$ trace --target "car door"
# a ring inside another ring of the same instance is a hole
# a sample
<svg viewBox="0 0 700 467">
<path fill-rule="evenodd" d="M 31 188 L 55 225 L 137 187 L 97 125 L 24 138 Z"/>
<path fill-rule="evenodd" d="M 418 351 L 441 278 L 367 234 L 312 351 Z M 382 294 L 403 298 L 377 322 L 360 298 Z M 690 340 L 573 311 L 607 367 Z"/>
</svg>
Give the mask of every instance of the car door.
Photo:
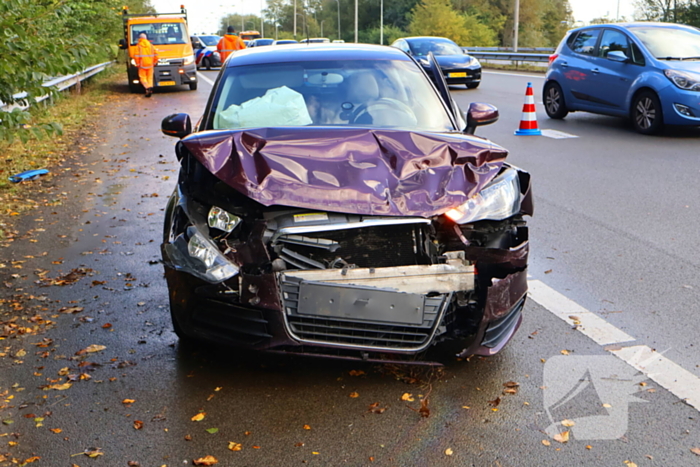
<svg viewBox="0 0 700 467">
<path fill-rule="evenodd" d="M 626 106 L 626 98 L 632 85 L 637 77 L 643 70 L 643 58 L 640 53 L 634 54 L 634 44 L 625 33 L 619 30 L 605 28 L 602 34 L 597 51 L 597 56 L 591 60 L 592 70 L 591 68 L 593 86 L 590 93 L 591 105 L 598 107 L 601 112 L 625 115 L 629 112 Z M 627 61 L 616 61 L 608 57 L 609 53 L 615 51 L 621 52 L 627 57 Z"/>
<path fill-rule="evenodd" d="M 560 61 L 560 65 L 564 82 L 564 88 L 567 93 L 567 98 L 572 99 L 575 103 L 575 107 L 585 110 L 591 107 L 591 97 L 595 90 L 594 77 L 592 61 L 596 56 L 597 50 L 597 44 L 601 34 L 602 28 L 581 29 L 568 44 L 571 52 L 566 55 L 565 59 Z"/>
</svg>

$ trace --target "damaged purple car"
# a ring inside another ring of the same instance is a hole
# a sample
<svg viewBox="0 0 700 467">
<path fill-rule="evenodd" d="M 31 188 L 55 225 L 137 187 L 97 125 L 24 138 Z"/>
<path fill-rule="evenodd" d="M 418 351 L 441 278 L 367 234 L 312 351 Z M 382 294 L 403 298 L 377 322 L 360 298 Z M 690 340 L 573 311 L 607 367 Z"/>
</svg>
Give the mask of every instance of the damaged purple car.
<svg viewBox="0 0 700 467">
<path fill-rule="evenodd" d="M 176 113 L 163 119 L 162 132 L 181 138 L 175 149 L 181 165 L 178 185 L 167 205 L 162 250 L 174 329 L 181 339 L 212 341 L 256 350 L 374 361 L 410 361 L 434 348 L 455 355 L 493 355 L 503 348 L 518 328 L 527 290 L 528 229 L 523 216 L 533 214 L 529 174 L 505 162 L 507 151 L 486 139 L 472 136 L 476 127 L 496 121 L 499 112 L 488 104 L 472 104 L 464 115 L 454 102 L 443 79 L 433 85 L 419 64 L 397 48 L 352 44 L 332 44 L 237 52 L 219 75 L 203 115 L 194 132 L 188 115 Z M 440 77 L 439 66 L 431 55 L 429 59 Z"/>
</svg>

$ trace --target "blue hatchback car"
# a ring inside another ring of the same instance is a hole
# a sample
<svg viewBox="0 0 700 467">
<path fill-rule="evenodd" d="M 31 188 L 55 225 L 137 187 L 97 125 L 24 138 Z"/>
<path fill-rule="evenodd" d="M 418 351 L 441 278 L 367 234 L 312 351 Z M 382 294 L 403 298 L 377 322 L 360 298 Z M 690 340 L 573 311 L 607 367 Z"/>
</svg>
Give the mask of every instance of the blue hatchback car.
<svg viewBox="0 0 700 467">
<path fill-rule="evenodd" d="M 569 31 L 550 58 L 543 94 L 545 109 L 550 118 L 561 119 L 572 111 L 584 111 L 615 116 L 629 117 L 637 131 L 646 135 L 660 132 L 664 125 L 700 126 L 700 29 L 677 24 L 638 22 L 587 26 Z"/>
</svg>

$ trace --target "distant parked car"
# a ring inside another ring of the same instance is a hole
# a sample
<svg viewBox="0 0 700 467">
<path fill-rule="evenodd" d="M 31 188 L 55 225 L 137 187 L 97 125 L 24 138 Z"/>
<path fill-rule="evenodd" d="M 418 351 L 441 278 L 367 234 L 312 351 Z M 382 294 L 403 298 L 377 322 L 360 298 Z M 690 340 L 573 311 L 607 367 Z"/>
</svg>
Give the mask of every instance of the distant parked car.
<svg viewBox="0 0 700 467">
<path fill-rule="evenodd" d="M 335 39 L 337 40 L 333 40 L 332 43 L 345 43 L 345 41 L 341 39 Z"/>
<path fill-rule="evenodd" d="M 268 38 L 257 38 L 259 39 L 255 39 L 251 40 L 249 44 L 247 44 L 247 47 L 250 48 L 273 45 L 272 44 L 276 41 L 274 39 Z"/>
<path fill-rule="evenodd" d="M 195 35 L 190 37 L 190 38 L 195 55 L 195 62 L 198 69 L 205 68 L 209 70 L 213 67 L 217 67 L 221 66 L 221 59 L 216 47 L 221 37 L 217 35 Z"/>
<path fill-rule="evenodd" d="M 442 71 L 446 81 L 450 85 L 465 84 L 467 88 L 472 89 L 477 88 L 481 81 L 482 68 L 478 60 L 468 54 L 455 43 L 448 38 L 425 36 L 427 37 L 410 37 L 397 39 L 392 45 L 411 55 L 418 61 L 428 74 L 432 77 L 428 56 L 429 52 L 434 55 Z"/>
<path fill-rule="evenodd" d="M 289 39 L 285 39 L 287 40 L 275 40 L 272 45 L 281 45 L 295 44 L 299 43 L 295 40 Z"/>
<path fill-rule="evenodd" d="M 664 125 L 700 125 L 700 30 L 679 24 L 638 22 L 598 25 L 575 29 L 568 33 L 551 57 L 543 90 L 545 109 L 550 118 L 562 119 L 570 112 L 579 110 L 615 116 L 629 117 L 635 129 L 644 135 L 660 132 Z"/>
<path fill-rule="evenodd" d="M 330 43 L 330 40 L 327 38 L 311 38 L 307 39 L 303 39 L 298 42 L 301 43 L 305 43 L 303 44 L 310 43 Z"/>
</svg>

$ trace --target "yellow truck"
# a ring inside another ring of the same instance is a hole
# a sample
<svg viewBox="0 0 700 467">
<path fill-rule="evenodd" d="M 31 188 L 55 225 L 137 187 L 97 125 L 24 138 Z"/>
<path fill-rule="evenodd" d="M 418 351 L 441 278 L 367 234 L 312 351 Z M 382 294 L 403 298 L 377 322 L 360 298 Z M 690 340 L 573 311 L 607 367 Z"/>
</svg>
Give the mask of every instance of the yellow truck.
<svg viewBox="0 0 700 467">
<path fill-rule="evenodd" d="M 154 87 L 161 87 L 183 85 L 189 86 L 190 90 L 196 90 L 198 81 L 196 72 L 195 57 L 187 27 L 187 15 L 185 7 L 181 5 L 181 11 L 177 13 L 160 13 L 144 15 L 130 14 L 127 7 L 123 8 L 122 15 L 124 30 L 124 38 L 119 41 L 119 47 L 128 52 L 127 69 L 129 87 L 132 92 L 142 92 L 143 88 L 140 83 L 135 59 L 136 47 L 140 34 L 144 32 L 157 51 L 158 62 L 154 68 Z"/>
</svg>

